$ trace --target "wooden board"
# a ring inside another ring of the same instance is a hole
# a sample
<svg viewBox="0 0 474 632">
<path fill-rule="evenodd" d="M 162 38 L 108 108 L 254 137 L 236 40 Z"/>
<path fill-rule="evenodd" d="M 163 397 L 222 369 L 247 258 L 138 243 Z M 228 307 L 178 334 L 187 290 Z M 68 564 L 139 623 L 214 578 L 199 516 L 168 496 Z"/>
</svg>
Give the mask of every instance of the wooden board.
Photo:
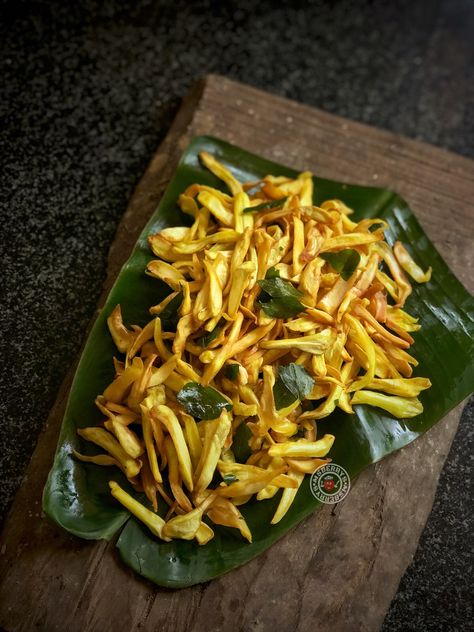
<svg viewBox="0 0 474 632">
<path fill-rule="evenodd" d="M 41 515 L 41 493 L 52 459 L 73 371 L 71 368 L 41 436 L 5 525 L 0 551 L 0 625 L 10 632 L 35 630 L 79 632 L 112 630 L 185 632 L 251 630 L 309 631 L 378 630 L 404 571 L 411 560 L 432 505 L 439 475 L 458 425 L 460 406 L 418 441 L 363 473 L 354 483 L 348 498 L 335 508 L 327 507 L 312 515 L 259 558 L 211 583 L 177 591 L 160 589 L 134 574 L 122 564 L 112 542 L 86 542 L 63 532 Z M 193 135 L 210 134 L 235 143 L 251 151 L 299 169 L 310 169 L 322 177 L 394 188 L 407 199 L 429 235 L 460 279 L 472 290 L 474 259 L 470 240 L 474 230 L 474 220 L 465 202 L 474 198 L 474 163 L 457 155 L 334 116 L 216 76 L 209 76 L 192 90 L 134 194 L 112 246 L 102 302 L 150 213 L 154 210 L 185 146 Z"/>
</svg>

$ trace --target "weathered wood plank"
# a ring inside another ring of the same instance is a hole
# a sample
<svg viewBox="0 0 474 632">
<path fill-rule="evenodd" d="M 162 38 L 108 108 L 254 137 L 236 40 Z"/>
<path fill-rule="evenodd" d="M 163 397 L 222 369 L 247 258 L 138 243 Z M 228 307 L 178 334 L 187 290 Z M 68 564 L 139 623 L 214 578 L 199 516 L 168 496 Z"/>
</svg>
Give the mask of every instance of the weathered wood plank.
<svg viewBox="0 0 474 632">
<path fill-rule="evenodd" d="M 41 491 L 49 469 L 72 376 L 72 369 L 61 389 L 5 525 L 0 548 L 0 623 L 6 630 L 91 631 L 108 629 L 190 631 L 270 630 L 275 625 L 281 630 L 378 630 L 404 570 L 410 562 L 433 501 L 439 474 L 459 422 L 460 406 L 424 437 L 360 475 L 346 501 L 333 509 L 327 507 L 307 519 L 261 557 L 211 583 L 175 592 L 160 589 L 141 579 L 122 565 L 112 544 L 82 541 L 62 532 L 41 516 Z M 474 193 L 474 170 L 471 160 L 350 121 L 211 75 L 191 92 L 140 183 L 121 222 L 110 251 L 108 273 L 101 304 L 146 220 L 155 208 L 183 150 L 193 135 L 212 134 L 275 160 L 331 178 L 394 188 L 408 199 L 433 241 L 461 280 L 472 290 L 474 260 L 470 239 L 474 229 L 474 219 L 466 204 Z M 411 495 L 405 492 L 409 480 Z"/>
</svg>

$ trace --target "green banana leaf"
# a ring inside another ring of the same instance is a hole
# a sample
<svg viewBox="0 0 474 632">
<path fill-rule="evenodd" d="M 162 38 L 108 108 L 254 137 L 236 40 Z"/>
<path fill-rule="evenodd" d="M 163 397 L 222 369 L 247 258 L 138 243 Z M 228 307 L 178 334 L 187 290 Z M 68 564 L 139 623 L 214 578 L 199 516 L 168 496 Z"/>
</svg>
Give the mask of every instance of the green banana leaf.
<svg viewBox="0 0 474 632">
<path fill-rule="evenodd" d="M 158 585 L 169 587 L 183 587 L 209 580 L 256 557 L 321 504 L 312 495 L 307 476 L 287 514 L 278 525 L 269 525 L 280 496 L 260 502 L 252 501 L 241 508 L 253 534 L 253 543 L 249 544 L 233 529 L 215 526 L 216 537 L 203 547 L 187 541 L 161 542 L 111 497 L 107 482 L 112 477 L 131 492 L 126 479 L 117 471 L 79 462 L 70 456 L 73 448 L 89 454 L 96 452 L 94 446 L 79 439 L 75 429 L 98 423 L 101 419 L 93 401 L 113 378 L 112 358 L 116 351 L 106 326 L 106 318 L 117 303 L 121 303 L 125 323 L 144 325 L 149 319 L 148 308 L 163 298 L 170 290 L 144 274 L 145 265 L 152 257 L 146 241 L 147 235 L 166 227 L 190 222 L 175 205 L 178 196 L 190 183 L 197 182 L 222 188 L 222 184 L 199 163 L 198 152 L 208 151 L 228 166 L 241 181 L 254 181 L 267 174 L 295 176 L 295 171 L 266 160 L 214 138 L 196 136 L 187 148 L 159 206 L 142 233 L 130 258 L 123 268 L 89 336 L 72 385 L 54 461 L 43 495 L 43 509 L 49 517 L 71 533 L 86 539 L 110 539 L 124 526 L 116 543 L 126 564 Z M 449 269 L 425 234 L 405 201 L 387 189 L 350 185 L 315 177 L 315 204 L 330 198 L 339 198 L 355 210 L 355 218 L 382 217 L 391 225 L 386 237 L 391 243 L 398 238 L 410 248 L 417 262 L 425 269 L 432 265 L 432 281 L 422 285 L 415 284 L 406 308 L 420 319 L 423 329 L 415 334 L 413 353 L 420 362 L 415 375 L 430 377 L 433 387 L 421 395 L 425 412 L 410 420 L 398 420 L 376 408 L 356 406 L 354 416 L 336 412 L 321 423 L 321 430 L 335 435 L 336 441 L 329 455 L 354 478 L 365 468 L 411 442 L 431 427 L 470 393 L 474 385 L 474 301 Z"/>
</svg>

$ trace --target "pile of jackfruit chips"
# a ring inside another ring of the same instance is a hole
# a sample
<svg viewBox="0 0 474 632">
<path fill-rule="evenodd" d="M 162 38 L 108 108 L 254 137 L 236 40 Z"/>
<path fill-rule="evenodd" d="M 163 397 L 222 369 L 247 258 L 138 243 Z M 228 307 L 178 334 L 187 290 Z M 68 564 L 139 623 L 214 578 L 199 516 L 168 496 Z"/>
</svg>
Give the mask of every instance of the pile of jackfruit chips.
<svg viewBox="0 0 474 632">
<path fill-rule="evenodd" d="M 114 358 L 115 379 L 95 401 L 105 419 L 101 425 L 77 430 L 80 436 L 106 451 L 93 457 L 74 452 L 76 458 L 99 465 L 119 467 L 137 492 L 144 492 L 149 502 L 140 502 L 114 481 L 110 481 L 111 494 L 163 541 L 179 538 L 204 544 L 214 537 L 213 524 L 237 529 L 251 543 L 252 534 L 239 508 L 251 499 L 262 501 L 280 494 L 272 524 L 278 523 L 287 513 L 305 476 L 326 463 L 335 436 L 318 433 L 317 423 L 338 408 L 350 415 L 355 404 L 366 404 L 383 409 L 396 418 L 411 418 L 423 410 L 418 394 L 430 386 L 429 379 L 411 376 L 417 361 L 408 351 L 419 323 L 402 308 L 411 291 L 410 277 L 420 284 L 430 279 L 431 269 L 424 273 L 399 241 L 390 246 L 383 238 L 388 225 L 383 219 L 351 220 L 352 210 L 339 200 L 328 200 L 316 207 L 313 203 L 313 179 L 307 171 L 294 178 L 268 176 L 256 182 L 241 183 L 212 154 L 200 153 L 201 162 L 224 184 L 227 191 L 195 183 L 179 195 L 178 206 L 191 218 L 190 226 L 170 227 L 148 237 L 155 259 L 148 264 L 145 272 L 170 286 L 171 292 L 164 300 L 150 308 L 152 318 L 144 328 L 124 325 L 119 305 L 108 317 L 108 327 L 122 359 Z"/>
</svg>

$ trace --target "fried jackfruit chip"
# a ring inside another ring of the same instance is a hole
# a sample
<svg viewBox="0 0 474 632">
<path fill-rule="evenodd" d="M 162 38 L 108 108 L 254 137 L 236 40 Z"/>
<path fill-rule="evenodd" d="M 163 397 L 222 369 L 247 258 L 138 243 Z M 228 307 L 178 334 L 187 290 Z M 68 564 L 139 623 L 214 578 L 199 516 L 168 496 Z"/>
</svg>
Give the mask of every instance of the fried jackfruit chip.
<svg viewBox="0 0 474 632">
<path fill-rule="evenodd" d="M 120 463 L 128 478 L 133 478 L 138 474 L 141 468 L 141 464 L 139 460 L 133 458 L 125 451 L 117 440 L 108 432 L 103 428 L 86 428 L 78 429 L 77 434 L 88 441 L 90 441 L 103 448 Z"/>
<path fill-rule="evenodd" d="M 112 495 L 135 516 L 149 528 L 152 533 L 161 539 L 167 541 L 171 540 L 162 532 L 165 525 L 164 520 L 159 516 L 148 509 L 126 492 L 114 481 L 110 481 L 109 485 Z"/>
<path fill-rule="evenodd" d="M 351 400 L 351 405 L 356 404 L 367 404 L 381 408 L 401 419 L 410 418 L 420 414 L 424 411 L 421 403 L 416 397 L 408 398 L 392 395 L 388 395 L 378 392 L 366 390 L 357 390 L 354 394 Z"/>
</svg>

